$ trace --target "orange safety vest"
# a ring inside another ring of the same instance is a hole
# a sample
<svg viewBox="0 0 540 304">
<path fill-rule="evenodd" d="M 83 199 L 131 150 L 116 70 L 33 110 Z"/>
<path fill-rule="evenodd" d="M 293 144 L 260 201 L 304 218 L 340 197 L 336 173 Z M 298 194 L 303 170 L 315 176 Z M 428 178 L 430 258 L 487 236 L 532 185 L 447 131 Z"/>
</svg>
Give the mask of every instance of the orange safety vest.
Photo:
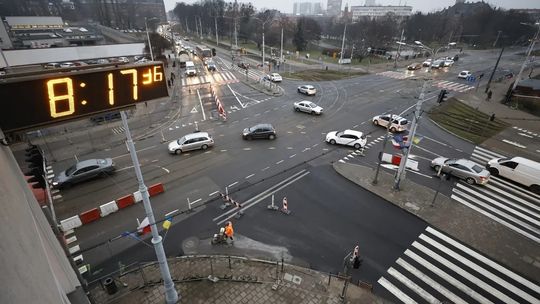
<svg viewBox="0 0 540 304">
<path fill-rule="evenodd" d="M 225 235 L 228 237 L 232 237 L 234 233 L 234 231 L 232 225 L 227 225 L 225 229 Z"/>
</svg>

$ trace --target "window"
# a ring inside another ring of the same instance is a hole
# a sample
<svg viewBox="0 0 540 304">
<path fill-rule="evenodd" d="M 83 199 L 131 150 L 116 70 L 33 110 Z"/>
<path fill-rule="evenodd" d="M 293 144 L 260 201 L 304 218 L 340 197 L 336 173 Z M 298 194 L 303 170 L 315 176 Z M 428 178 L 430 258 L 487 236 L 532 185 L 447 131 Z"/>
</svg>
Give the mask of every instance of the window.
<svg viewBox="0 0 540 304">
<path fill-rule="evenodd" d="M 517 167 L 518 163 L 513 161 L 506 161 L 508 162 L 503 162 L 499 164 L 502 166 L 504 166 L 509 168 L 514 169 Z"/>
</svg>

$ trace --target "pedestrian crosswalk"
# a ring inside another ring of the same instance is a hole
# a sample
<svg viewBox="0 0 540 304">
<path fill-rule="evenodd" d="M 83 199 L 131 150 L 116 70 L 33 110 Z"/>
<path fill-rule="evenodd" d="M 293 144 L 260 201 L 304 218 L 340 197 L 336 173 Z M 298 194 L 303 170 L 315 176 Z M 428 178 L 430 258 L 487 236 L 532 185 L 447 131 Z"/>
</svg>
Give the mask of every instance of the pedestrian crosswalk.
<svg viewBox="0 0 540 304">
<path fill-rule="evenodd" d="M 193 85 L 209 84 L 209 83 L 221 85 L 238 82 L 239 81 L 235 75 L 231 71 L 225 70 L 227 71 L 221 71 L 210 74 L 206 74 L 193 77 L 185 77 L 181 79 L 181 83 L 182 87 Z"/>
<path fill-rule="evenodd" d="M 397 79 L 405 79 L 409 78 L 413 76 L 412 74 L 406 74 L 402 72 L 388 71 L 383 71 L 385 72 L 380 72 L 376 74 L 382 76 Z"/>
<path fill-rule="evenodd" d="M 433 83 L 434 86 L 444 89 L 447 89 L 453 91 L 461 92 L 465 92 L 469 90 L 473 89 L 476 87 L 470 85 L 458 83 L 450 81 L 441 80 Z"/>
<path fill-rule="evenodd" d="M 451 198 L 456 201 L 482 214 L 516 232 L 540 244 L 540 195 L 534 193 L 518 185 L 516 185 L 499 177 L 491 176 L 489 183 L 484 186 L 469 185 L 464 183 L 459 182 L 452 190 Z M 481 147 L 475 147 L 470 159 L 482 165 L 494 158 L 500 158 L 505 156 L 491 151 Z"/>
<path fill-rule="evenodd" d="M 233 69 L 244 75 L 246 74 L 246 70 L 249 78 L 253 78 L 252 79 L 257 81 L 264 77 L 265 75 L 263 72 L 253 68 L 247 69 L 248 70 L 239 67 L 237 66 L 233 66 Z"/>
<path fill-rule="evenodd" d="M 115 134 L 122 134 L 125 130 L 123 126 L 117 126 L 119 127 L 112 128 L 112 132 Z"/>
<path fill-rule="evenodd" d="M 377 282 L 394 297 L 395 302 L 412 303 L 540 303 L 540 285 L 518 274 L 458 241 L 431 227 L 427 227 L 424 231 L 395 262 Z"/>
</svg>

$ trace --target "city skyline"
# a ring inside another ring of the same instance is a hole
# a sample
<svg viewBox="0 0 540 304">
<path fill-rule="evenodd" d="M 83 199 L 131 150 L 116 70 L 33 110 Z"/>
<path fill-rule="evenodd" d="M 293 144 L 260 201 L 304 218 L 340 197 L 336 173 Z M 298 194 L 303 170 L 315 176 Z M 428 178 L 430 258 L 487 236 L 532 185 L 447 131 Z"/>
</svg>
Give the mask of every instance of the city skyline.
<svg viewBox="0 0 540 304">
<path fill-rule="evenodd" d="M 407 5 L 413 7 L 413 12 L 421 11 L 423 13 L 428 13 L 434 11 L 440 10 L 455 4 L 455 0 L 442 0 L 438 1 L 426 0 L 377 0 L 374 2 L 378 5 Z M 534 9 L 540 9 L 540 1 L 534 0 L 489 0 L 484 2 L 496 7 L 501 7 L 505 9 L 521 9 L 525 8 Z M 251 2 L 257 9 L 261 9 L 265 8 L 270 9 L 277 9 L 284 13 L 293 13 L 293 4 L 288 0 L 275 0 L 271 1 L 263 0 L 254 0 L 252 1 L 238 1 L 241 2 Z M 171 0 L 164 0 L 165 6 L 167 11 L 174 9 L 175 3 L 180 2 L 191 4 L 198 2 L 198 0 L 187 0 L 183 1 Z M 349 1 L 342 1 L 342 9 L 347 4 L 351 6 L 365 5 L 365 0 L 351 0 Z M 320 1 L 324 10 L 327 6 L 327 0 Z M 479 1 L 465 1 L 468 2 L 481 2 Z"/>
</svg>

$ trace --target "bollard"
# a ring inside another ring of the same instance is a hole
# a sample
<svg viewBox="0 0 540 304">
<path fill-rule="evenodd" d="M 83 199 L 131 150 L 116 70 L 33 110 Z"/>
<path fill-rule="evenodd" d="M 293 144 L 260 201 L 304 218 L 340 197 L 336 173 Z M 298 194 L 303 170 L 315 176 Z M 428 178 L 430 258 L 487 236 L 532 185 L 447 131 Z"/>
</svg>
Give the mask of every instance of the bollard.
<svg viewBox="0 0 540 304">
<path fill-rule="evenodd" d="M 283 199 L 283 205 L 281 209 L 279 210 L 282 212 L 288 215 L 292 212 L 289 210 L 288 209 L 288 204 L 287 199 L 285 196 Z"/>
<path fill-rule="evenodd" d="M 267 205 L 267 209 L 270 210 L 278 211 L 276 210 L 280 209 L 274 204 L 274 195 L 272 195 L 271 200 L 271 205 Z"/>
</svg>

